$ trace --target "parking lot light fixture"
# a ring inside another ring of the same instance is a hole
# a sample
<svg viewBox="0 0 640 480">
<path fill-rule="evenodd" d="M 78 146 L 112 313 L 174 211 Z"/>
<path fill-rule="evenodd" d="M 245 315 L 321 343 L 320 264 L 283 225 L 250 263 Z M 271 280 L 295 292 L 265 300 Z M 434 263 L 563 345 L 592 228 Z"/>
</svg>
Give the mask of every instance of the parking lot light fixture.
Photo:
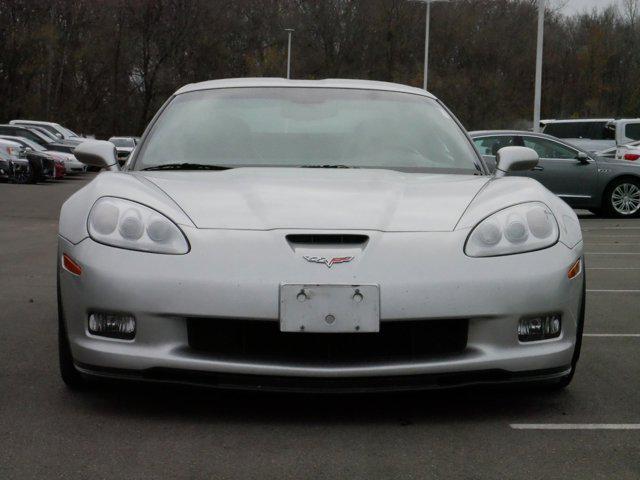
<svg viewBox="0 0 640 480">
<path fill-rule="evenodd" d="M 287 74 L 286 78 L 290 80 L 291 70 L 291 55 L 292 39 L 292 35 L 295 30 L 290 28 L 288 28 L 284 30 L 289 33 L 288 34 L 288 39 L 287 60 Z"/>
<path fill-rule="evenodd" d="M 542 65 L 543 57 L 544 16 L 546 4 L 546 0 L 538 0 L 538 17 L 537 38 L 536 61 L 535 84 L 533 132 L 540 132 L 541 102 Z"/>
<path fill-rule="evenodd" d="M 424 61 L 423 89 L 427 91 L 428 75 L 429 46 L 430 26 L 430 14 L 431 4 L 438 1 L 443 2 L 450 1 L 448 0 L 409 0 L 413 1 L 426 4 L 425 31 L 425 38 Z"/>
</svg>

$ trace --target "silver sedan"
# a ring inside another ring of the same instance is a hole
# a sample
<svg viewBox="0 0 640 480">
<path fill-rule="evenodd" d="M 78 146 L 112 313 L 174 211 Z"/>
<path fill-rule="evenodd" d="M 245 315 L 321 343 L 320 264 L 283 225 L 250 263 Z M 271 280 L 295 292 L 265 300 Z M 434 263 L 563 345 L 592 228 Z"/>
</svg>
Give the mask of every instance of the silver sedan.
<svg viewBox="0 0 640 480">
<path fill-rule="evenodd" d="M 154 119 L 124 170 L 119 169 L 113 144 L 90 140 L 77 147 L 76 154 L 85 163 L 107 169 L 65 203 L 60 214 L 58 255 L 59 341 L 62 379 L 71 386 L 81 386 L 90 376 L 204 384 L 224 388 L 341 391 L 416 389 L 487 383 L 538 382 L 564 388 L 573 376 L 580 351 L 585 295 L 582 239 L 578 219 L 570 207 L 534 180 L 504 174 L 534 167 L 539 159 L 534 151 L 520 146 L 500 150 L 497 172 L 491 174 L 458 121 L 439 100 L 423 90 L 387 83 L 342 80 L 294 81 L 275 79 L 215 80 L 178 89 Z"/>
<path fill-rule="evenodd" d="M 574 208 L 586 208 L 596 214 L 627 218 L 640 216 L 640 164 L 636 161 L 640 157 L 632 151 L 627 155 L 611 155 L 609 150 L 593 154 L 549 135 L 523 131 L 498 130 L 470 132 L 475 144 L 490 169 L 495 166 L 496 152 L 504 146 L 525 146 L 533 149 L 539 154 L 539 164 L 532 170 L 513 173 L 514 175 L 530 177 L 536 180 L 563 199 Z"/>
</svg>

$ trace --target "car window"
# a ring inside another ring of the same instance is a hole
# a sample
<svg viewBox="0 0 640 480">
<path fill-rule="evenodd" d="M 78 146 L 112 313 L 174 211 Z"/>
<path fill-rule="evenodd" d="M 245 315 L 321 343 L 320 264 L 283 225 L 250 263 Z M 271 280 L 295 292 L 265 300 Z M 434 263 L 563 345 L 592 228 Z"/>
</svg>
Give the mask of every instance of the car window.
<svg viewBox="0 0 640 480">
<path fill-rule="evenodd" d="M 68 137 L 79 137 L 79 135 L 73 131 L 72 131 L 69 129 L 60 125 L 57 125 L 58 128 Z"/>
<path fill-rule="evenodd" d="M 494 136 L 475 138 L 474 143 L 482 156 L 496 156 L 499 149 L 508 146 L 520 146 L 517 137 L 508 135 L 501 135 L 499 136 Z"/>
<path fill-rule="evenodd" d="M 635 140 L 640 140 L 640 123 L 630 123 L 632 124 L 627 124 L 625 130 L 625 136 L 628 138 Z"/>
<path fill-rule="evenodd" d="M 424 171 L 445 170 L 452 173 L 472 173 L 480 170 L 479 159 L 463 130 L 449 113 L 435 100 L 421 95 L 386 91 L 332 88 L 292 88 L 266 87 L 262 88 L 236 88 L 196 91 L 177 95 L 165 109 L 151 131 L 136 159 L 136 170 L 176 162 L 237 166 L 302 167 L 306 166 L 331 165 L 365 168 L 386 168 L 407 171 Z"/>
<path fill-rule="evenodd" d="M 133 140 L 129 138 L 111 138 L 109 141 L 115 145 L 117 147 L 131 147 L 131 148 L 135 146 Z"/>
<path fill-rule="evenodd" d="M 35 133 L 28 130 L 20 130 L 16 132 L 15 131 L 14 135 L 23 137 L 35 142 L 41 144 L 43 143 L 43 139 Z"/>
<path fill-rule="evenodd" d="M 550 135 L 560 138 L 580 138 L 598 140 L 610 140 L 615 139 L 615 131 L 608 127 L 607 121 L 584 121 L 582 122 L 566 122 L 550 123 L 546 124 L 543 130 L 544 133 Z"/>
<path fill-rule="evenodd" d="M 577 151 L 556 142 L 547 139 L 531 137 L 527 137 L 523 137 L 524 142 L 524 146 L 535 150 L 538 154 L 540 158 L 576 159 Z"/>
<path fill-rule="evenodd" d="M 39 129 L 43 129 L 55 135 L 57 132 L 52 126 L 44 124 L 34 124 L 26 123 L 25 121 L 24 125 L 28 125 L 33 127 L 37 127 Z"/>
</svg>

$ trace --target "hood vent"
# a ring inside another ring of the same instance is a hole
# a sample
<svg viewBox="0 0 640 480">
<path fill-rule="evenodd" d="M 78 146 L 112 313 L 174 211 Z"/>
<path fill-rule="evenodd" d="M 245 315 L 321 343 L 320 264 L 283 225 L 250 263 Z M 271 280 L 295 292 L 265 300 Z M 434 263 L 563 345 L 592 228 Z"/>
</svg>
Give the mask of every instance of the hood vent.
<svg viewBox="0 0 640 480">
<path fill-rule="evenodd" d="M 316 245 L 320 246 L 325 245 L 347 245 L 356 246 L 365 244 L 370 238 L 366 235 L 350 234 L 290 234 L 285 237 L 289 243 L 293 245 Z"/>
</svg>

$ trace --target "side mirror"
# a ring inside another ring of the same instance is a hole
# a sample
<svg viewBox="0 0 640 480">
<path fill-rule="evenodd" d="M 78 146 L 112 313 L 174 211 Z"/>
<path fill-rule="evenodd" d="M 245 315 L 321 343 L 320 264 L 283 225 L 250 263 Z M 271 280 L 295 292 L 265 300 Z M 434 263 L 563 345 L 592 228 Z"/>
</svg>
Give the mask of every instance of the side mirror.
<svg viewBox="0 0 640 480">
<path fill-rule="evenodd" d="M 57 133 L 56 131 L 55 135 L 57 138 L 62 139 L 63 139 L 63 135 L 61 133 Z"/>
<path fill-rule="evenodd" d="M 578 160 L 578 162 L 582 164 L 586 164 L 589 163 L 589 156 L 584 152 L 578 152 L 578 154 L 576 156 L 576 160 Z"/>
<path fill-rule="evenodd" d="M 79 161 L 89 166 L 108 169 L 114 171 L 119 171 L 116 148 L 111 142 L 99 140 L 88 140 L 81 143 L 75 148 L 73 153 Z"/>
<path fill-rule="evenodd" d="M 531 148 L 516 146 L 502 147 L 497 153 L 496 158 L 496 166 L 495 177 L 501 177 L 509 172 L 530 170 L 537 166 L 539 159 L 538 154 Z"/>
</svg>

